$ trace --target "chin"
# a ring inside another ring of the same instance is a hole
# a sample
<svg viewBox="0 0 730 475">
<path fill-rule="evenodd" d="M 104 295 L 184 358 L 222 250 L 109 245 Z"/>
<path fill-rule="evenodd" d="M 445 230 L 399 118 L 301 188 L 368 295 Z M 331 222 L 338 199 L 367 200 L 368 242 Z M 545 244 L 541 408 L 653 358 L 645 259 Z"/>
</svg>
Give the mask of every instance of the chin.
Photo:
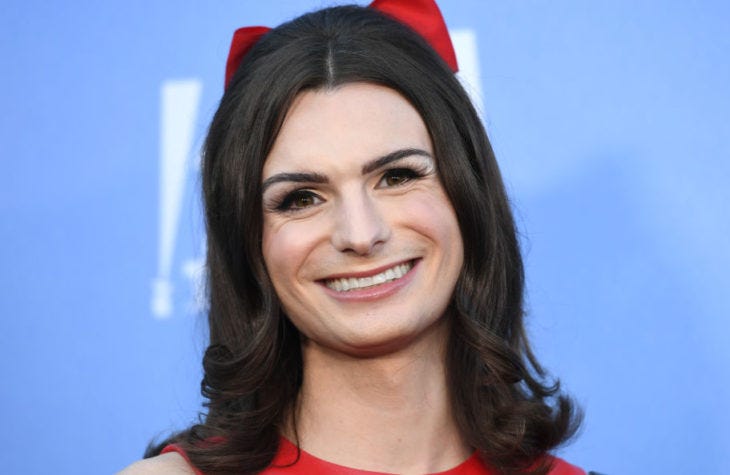
<svg viewBox="0 0 730 475">
<path fill-rule="evenodd" d="M 412 351 L 421 354 L 443 348 L 447 338 L 448 332 L 447 318 L 443 317 L 426 326 L 420 325 L 408 325 L 394 326 L 390 325 L 386 328 L 363 328 L 351 329 L 347 332 L 343 332 L 339 338 L 328 341 L 305 340 L 305 346 L 325 348 L 348 356 L 362 358 L 374 358 Z"/>
</svg>

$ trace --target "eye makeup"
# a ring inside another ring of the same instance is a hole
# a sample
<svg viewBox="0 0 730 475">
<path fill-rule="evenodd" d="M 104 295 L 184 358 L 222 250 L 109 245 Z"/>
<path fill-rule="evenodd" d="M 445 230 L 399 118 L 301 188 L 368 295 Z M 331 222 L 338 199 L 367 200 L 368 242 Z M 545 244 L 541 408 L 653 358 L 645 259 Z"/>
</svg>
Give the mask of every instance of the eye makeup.
<svg viewBox="0 0 730 475">
<path fill-rule="evenodd" d="M 264 206 L 265 210 L 280 213 L 296 213 L 321 204 L 325 200 L 316 190 L 321 184 L 330 184 L 330 179 L 325 175 L 320 173 L 298 172 L 286 172 L 273 175 L 263 182 Z M 375 174 L 379 175 L 375 188 L 384 190 L 397 189 L 417 180 L 435 174 L 435 169 L 433 159 L 429 153 L 418 149 L 401 149 L 364 164 L 361 171 L 362 175 Z"/>
<path fill-rule="evenodd" d="M 293 212 L 302 210 L 316 205 L 322 202 L 324 200 L 311 190 L 305 189 L 298 189 L 291 192 L 285 192 L 283 196 L 273 200 L 272 207 L 276 212 Z"/>
</svg>

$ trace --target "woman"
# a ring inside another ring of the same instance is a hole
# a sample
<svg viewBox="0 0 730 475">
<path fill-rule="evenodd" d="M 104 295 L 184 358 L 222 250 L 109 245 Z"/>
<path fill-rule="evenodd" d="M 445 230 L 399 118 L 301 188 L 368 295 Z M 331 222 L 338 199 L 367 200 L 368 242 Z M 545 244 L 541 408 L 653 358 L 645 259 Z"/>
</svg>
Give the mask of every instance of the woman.
<svg viewBox="0 0 730 475">
<path fill-rule="evenodd" d="M 208 408 L 205 420 L 149 451 L 149 455 L 165 452 L 129 467 L 124 474 L 153 473 L 448 473 L 453 474 L 584 473 L 547 453 L 574 434 L 579 419 L 569 399 L 558 394 L 558 385 L 546 385 L 539 365 L 530 350 L 522 322 L 523 269 L 513 220 L 496 161 L 479 119 L 455 75 L 456 61 L 442 17 L 433 1 L 386 0 L 365 7 L 337 7 L 310 13 L 273 29 L 247 28 L 236 32 L 228 65 L 226 90 L 210 128 L 204 151 L 203 182 L 208 238 L 210 344 L 204 358 L 203 392 Z"/>
</svg>

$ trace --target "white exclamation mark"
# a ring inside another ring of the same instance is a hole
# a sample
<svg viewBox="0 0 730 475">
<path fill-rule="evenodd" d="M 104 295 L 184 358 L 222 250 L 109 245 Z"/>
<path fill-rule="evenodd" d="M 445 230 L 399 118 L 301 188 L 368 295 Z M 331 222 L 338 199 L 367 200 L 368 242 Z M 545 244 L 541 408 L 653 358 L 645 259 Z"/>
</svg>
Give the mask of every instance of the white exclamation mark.
<svg viewBox="0 0 730 475">
<path fill-rule="evenodd" d="M 152 284 L 152 293 L 151 310 L 153 315 L 158 318 L 170 317 L 173 309 L 172 298 L 173 287 L 171 281 L 171 271 L 178 224 L 193 138 L 193 132 L 202 86 L 201 81 L 193 80 L 173 80 L 163 82 L 161 90 L 161 113 L 160 168 L 158 273 Z"/>
<path fill-rule="evenodd" d="M 479 114 L 483 117 L 483 99 L 481 83 L 481 78 L 476 35 L 473 29 L 457 29 L 449 31 L 453 43 L 459 66 L 459 72 L 457 75 L 468 94 L 469 94 L 473 104 Z"/>
</svg>

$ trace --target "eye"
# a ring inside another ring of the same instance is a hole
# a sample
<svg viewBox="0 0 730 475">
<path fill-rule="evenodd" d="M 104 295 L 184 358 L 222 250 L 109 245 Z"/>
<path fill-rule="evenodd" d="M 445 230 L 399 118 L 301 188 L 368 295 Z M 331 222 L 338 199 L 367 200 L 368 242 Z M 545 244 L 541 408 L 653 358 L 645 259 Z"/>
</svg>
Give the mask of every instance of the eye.
<svg viewBox="0 0 730 475">
<path fill-rule="evenodd" d="M 318 204 L 322 202 L 321 198 L 313 192 L 308 190 L 297 190 L 286 195 L 277 206 L 276 208 L 281 211 L 294 211 L 304 209 Z"/>
<path fill-rule="evenodd" d="M 420 173 L 412 169 L 406 168 L 395 168 L 386 171 L 380 181 L 378 185 L 385 187 L 396 187 L 402 185 L 411 180 L 422 176 Z"/>
</svg>

